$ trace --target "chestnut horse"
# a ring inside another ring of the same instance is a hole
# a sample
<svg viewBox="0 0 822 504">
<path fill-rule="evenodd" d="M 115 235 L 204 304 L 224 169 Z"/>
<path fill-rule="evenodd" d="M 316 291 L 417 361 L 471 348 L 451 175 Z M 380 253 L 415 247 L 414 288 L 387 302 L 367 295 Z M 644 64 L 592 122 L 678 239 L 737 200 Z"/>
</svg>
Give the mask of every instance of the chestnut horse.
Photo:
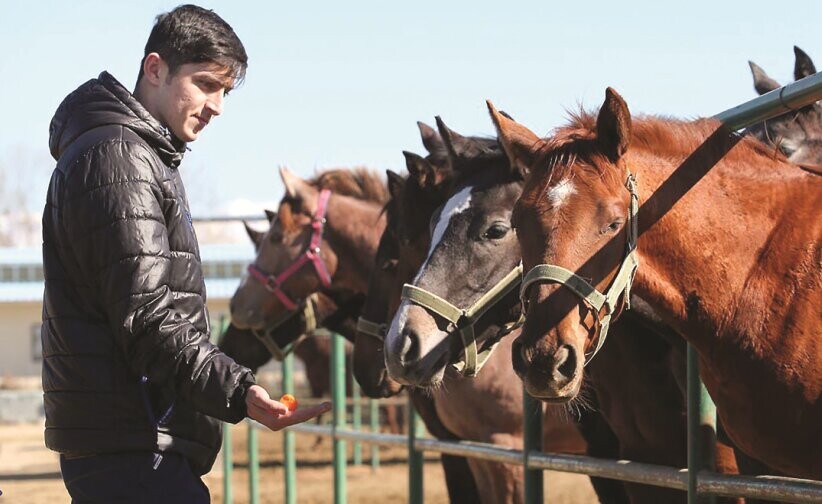
<svg viewBox="0 0 822 504">
<path fill-rule="evenodd" d="M 732 441 L 745 453 L 777 471 L 797 477 L 822 478 L 822 345 L 817 335 L 822 324 L 822 246 L 822 222 L 816 217 L 822 201 L 822 177 L 791 164 L 754 139 L 731 134 L 715 120 L 680 121 L 651 117 L 632 120 L 626 102 L 610 87 L 598 115 L 582 113 L 548 139 L 541 139 L 526 128 L 498 114 L 488 103 L 503 146 L 514 163 L 531 172 L 512 219 L 520 242 L 526 274 L 522 292 L 528 313 L 513 361 L 530 394 L 550 402 L 569 401 L 579 392 L 584 366 L 607 333 L 607 320 L 626 309 L 626 288 L 694 347 L 699 355 L 701 375 L 718 408 L 719 417 Z M 605 298 L 597 294 L 610 286 Z"/>
</svg>

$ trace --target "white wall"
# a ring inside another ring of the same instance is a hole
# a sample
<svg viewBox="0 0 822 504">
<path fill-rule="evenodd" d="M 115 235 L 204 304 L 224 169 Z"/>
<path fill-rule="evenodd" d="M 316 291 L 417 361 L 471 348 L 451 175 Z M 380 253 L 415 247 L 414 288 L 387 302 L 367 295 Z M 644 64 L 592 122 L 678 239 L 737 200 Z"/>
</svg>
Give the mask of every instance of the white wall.
<svg viewBox="0 0 822 504">
<path fill-rule="evenodd" d="M 0 376 L 40 376 L 41 361 L 33 357 L 33 343 L 39 353 L 39 329 L 41 321 L 41 303 L 36 302 L 28 303 L 0 303 Z"/>
</svg>

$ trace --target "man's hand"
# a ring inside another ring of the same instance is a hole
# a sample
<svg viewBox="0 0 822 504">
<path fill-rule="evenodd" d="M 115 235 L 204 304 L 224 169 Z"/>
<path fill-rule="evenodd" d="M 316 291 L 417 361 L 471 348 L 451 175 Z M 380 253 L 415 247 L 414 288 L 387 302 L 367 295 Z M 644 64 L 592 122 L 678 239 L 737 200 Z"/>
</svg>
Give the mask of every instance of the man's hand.
<svg viewBox="0 0 822 504">
<path fill-rule="evenodd" d="M 272 430 L 277 431 L 294 424 L 301 423 L 331 410 L 331 402 L 325 402 L 319 405 L 305 408 L 299 408 L 290 412 L 285 405 L 272 399 L 266 390 L 258 385 L 253 385 L 246 391 L 246 403 L 248 416 Z"/>
</svg>

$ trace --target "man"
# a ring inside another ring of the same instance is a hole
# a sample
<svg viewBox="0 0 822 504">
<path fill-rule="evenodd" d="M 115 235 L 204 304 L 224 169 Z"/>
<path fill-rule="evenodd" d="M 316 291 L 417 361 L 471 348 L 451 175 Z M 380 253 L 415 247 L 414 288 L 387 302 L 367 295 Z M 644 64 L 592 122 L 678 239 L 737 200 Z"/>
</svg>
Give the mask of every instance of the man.
<svg viewBox="0 0 822 504">
<path fill-rule="evenodd" d="M 186 4 L 158 17 L 149 37 L 133 95 L 106 71 L 71 93 L 59 107 L 50 125 L 50 151 L 58 163 L 52 177 L 43 218 L 43 258 L 46 282 L 43 315 L 43 379 L 47 447 L 59 452 L 64 483 L 75 502 L 209 502 L 208 490 L 199 477 L 209 471 L 221 446 L 220 420 L 236 423 L 248 416 L 275 430 L 313 417 L 331 408 L 329 404 L 290 412 L 257 384 L 251 372 L 228 358 L 209 342 L 209 329 L 199 251 L 180 174 L 177 169 L 187 147 L 223 110 L 225 94 L 243 79 L 248 62 L 244 47 L 230 26 L 214 12 Z"/>
</svg>

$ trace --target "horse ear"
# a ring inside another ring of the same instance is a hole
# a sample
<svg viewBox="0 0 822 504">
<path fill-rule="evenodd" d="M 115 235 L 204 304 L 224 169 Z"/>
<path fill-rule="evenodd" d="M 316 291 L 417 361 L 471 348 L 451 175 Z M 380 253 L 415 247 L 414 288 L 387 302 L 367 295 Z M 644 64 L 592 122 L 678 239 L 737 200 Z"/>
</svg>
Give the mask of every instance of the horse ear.
<svg viewBox="0 0 822 504">
<path fill-rule="evenodd" d="M 440 116 L 436 116 L 435 118 L 438 129 L 448 154 L 452 161 L 452 163 L 459 158 L 460 151 L 462 150 L 462 144 L 467 140 L 463 136 L 448 128 Z"/>
<path fill-rule="evenodd" d="M 417 123 L 420 133 L 423 145 L 430 154 L 441 154 L 446 151 L 446 147 L 441 136 L 433 128 L 422 122 L 418 121 Z"/>
<path fill-rule="evenodd" d="M 390 170 L 386 170 L 387 181 L 387 185 L 389 193 L 392 199 L 399 199 L 405 180 L 402 176 Z"/>
<path fill-rule="evenodd" d="M 315 213 L 318 194 L 317 190 L 310 184 L 289 170 L 285 167 L 281 167 L 279 171 L 288 197 L 300 202 L 302 209 L 307 213 L 311 214 Z"/>
<path fill-rule="evenodd" d="M 810 57 L 801 49 L 794 45 L 795 60 L 794 77 L 796 81 L 814 74 L 817 72 L 814 64 Z"/>
<path fill-rule="evenodd" d="M 246 231 L 248 235 L 255 247 L 255 249 L 259 249 L 261 243 L 264 238 L 265 234 L 264 232 L 258 231 L 254 229 L 249 225 L 247 221 L 244 220 L 243 223 Z"/>
<path fill-rule="evenodd" d="M 608 87 L 606 91 L 606 97 L 600 109 L 596 124 L 598 141 L 604 146 L 605 153 L 610 157 L 612 161 L 616 161 L 624 155 L 630 143 L 632 126 L 630 112 L 624 99 L 612 88 Z"/>
<path fill-rule="evenodd" d="M 409 173 L 409 177 L 416 181 L 417 185 L 420 187 L 426 187 L 427 185 L 436 183 L 435 171 L 433 165 L 424 158 L 414 153 L 406 151 L 402 151 L 406 161 L 406 167 Z"/>
<path fill-rule="evenodd" d="M 754 87 L 758 94 L 762 95 L 775 89 L 781 87 L 779 83 L 767 75 L 763 69 L 753 62 L 749 60 L 749 65 L 751 70 L 754 82 Z"/>
<path fill-rule="evenodd" d="M 529 172 L 534 160 L 534 154 L 543 141 L 528 128 L 516 122 L 507 114 L 497 110 L 491 101 L 487 100 L 486 102 L 493 122 L 497 131 L 499 141 L 507 156 L 513 170 L 517 170 L 524 176 Z"/>
<path fill-rule="evenodd" d="M 277 218 L 277 213 L 274 211 L 267 209 L 264 210 L 266 217 L 270 224 L 271 223 Z"/>
</svg>

